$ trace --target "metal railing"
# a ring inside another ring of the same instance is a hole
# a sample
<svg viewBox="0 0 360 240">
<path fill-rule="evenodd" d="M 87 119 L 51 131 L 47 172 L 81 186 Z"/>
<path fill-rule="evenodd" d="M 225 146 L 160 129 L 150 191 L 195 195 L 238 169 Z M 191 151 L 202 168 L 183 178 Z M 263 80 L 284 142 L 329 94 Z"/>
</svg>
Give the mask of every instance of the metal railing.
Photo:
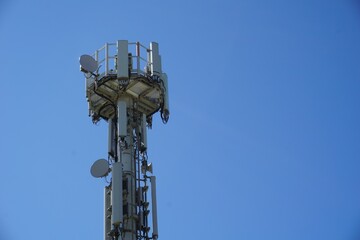
<svg viewBox="0 0 360 240">
<path fill-rule="evenodd" d="M 150 56 L 150 49 L 138 42 L 128 42 L 129 48 L 128 47 L 129 56 L 129 60 L 131 67 L 131 73 L 135 73 L 138 75 L 146 75 L 152 64 Z M 97 73 L 100 76 L 105 76 L 109 74 L 117 74 L 117 47 L 116 43 L 107 43 L 97 50 L 95 52 L 93 56 L 98 63 L 98 68 Z"/>
</svg>

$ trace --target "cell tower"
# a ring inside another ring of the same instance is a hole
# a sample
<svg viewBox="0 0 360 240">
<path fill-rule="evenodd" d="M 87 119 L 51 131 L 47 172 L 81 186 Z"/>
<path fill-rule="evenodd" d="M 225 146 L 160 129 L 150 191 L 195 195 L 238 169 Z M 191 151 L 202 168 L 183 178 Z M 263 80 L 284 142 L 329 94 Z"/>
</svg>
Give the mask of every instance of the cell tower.
<svg viewBox="0 0 360 240">
<path fill-rule="evenodd" d="M 104 240 L 139 240 L 158 239 L 158 233 L 156 191 L 156 179 L 153 173 L 152 164 L 148 162 L 147 151 L 147 127 L 151 128 L 153 115 L 158 111 L 164 124 L 168 121 L 169 115 L 168 85 L 167 76 L 162 70 L 158 44 L 152 41 L 148 48 L 138 42 L 129 42 L 125 40 L 120 40 L 115 43 L 107 43 L 92 55 L 81 55 L 80 60 L 80 70 L 85 73 L 86 89 L 86 94 L 89 110 L 89 115 L 95 124 L 102 119 L 108 122 L 108 159 L 99 159 L 91 166 L 91 174 L 95 177 L 106 177 L 111 174 L 111 180 L 104 190 Z"/>
</svg>

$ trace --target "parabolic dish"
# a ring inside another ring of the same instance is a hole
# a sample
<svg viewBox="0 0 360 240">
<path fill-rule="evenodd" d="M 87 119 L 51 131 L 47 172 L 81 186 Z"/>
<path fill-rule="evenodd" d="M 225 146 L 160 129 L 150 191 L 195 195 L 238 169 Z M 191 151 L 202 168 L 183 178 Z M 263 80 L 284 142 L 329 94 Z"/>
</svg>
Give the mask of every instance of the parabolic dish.
<svg viewBox="0 0 360 240">
<path fill-rule="evenodd" d="M 104 177 L 104 176 L 108 175 L 109 171 L 110 171 L 108 161 L 104 159 L 100 159 L 96 161 L 95 161 L 93 165 L 92 166 L 90 171 L 92 176 L 96 178 Z"/>
<path fill-rule="evenodd" d="M 96 71 L 98 67 L 98 63 L 97 62 L 92 56 L 84 54 L 85 55 L 80 56 L 79 63 L 80 61 L 81 68 L 88 72 L 90 72 L 92 73 Z"/>
</svg>

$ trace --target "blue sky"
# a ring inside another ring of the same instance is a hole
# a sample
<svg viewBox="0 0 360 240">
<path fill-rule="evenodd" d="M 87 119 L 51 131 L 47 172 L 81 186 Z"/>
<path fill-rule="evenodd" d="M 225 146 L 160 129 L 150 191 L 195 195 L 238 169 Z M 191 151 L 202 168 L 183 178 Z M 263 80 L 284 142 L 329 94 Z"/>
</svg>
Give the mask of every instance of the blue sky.
<svg viewBox="0 0 360 240">
<path fill-rule="evenodd" d="M 94 126 L 87 114 L 83 75 L 79 70 L 78 59 L 81 54 L 91 54 L 105 43 L 123 39 L 141 42 L 146 45 L 151 41 L 159 41 L 163 67 L 169 77 L 171 117 L 168 125 L 163 125 L 159 116 L 155 116 L 153 129 L 149 133 L 149 161 L 153 162 L 158 188 L 159 239 L 172 239 L 317 240 L 360 240 L 360 113 L 360 2 L 355 0 L 315 0 L 293 1 L 237 0 L 131 1 L 127 0 L 81 1 L 2 0 L 0 4 L 0 100 L 2 104 L 0 123 L 1 172 L 0 177 L 0 240 L 39 239 L 103 239 L 103 189 L 105 182 L 91 177 L 89 171 L 92 162 L 107 155 L 106 122 Z"/>
</svg>

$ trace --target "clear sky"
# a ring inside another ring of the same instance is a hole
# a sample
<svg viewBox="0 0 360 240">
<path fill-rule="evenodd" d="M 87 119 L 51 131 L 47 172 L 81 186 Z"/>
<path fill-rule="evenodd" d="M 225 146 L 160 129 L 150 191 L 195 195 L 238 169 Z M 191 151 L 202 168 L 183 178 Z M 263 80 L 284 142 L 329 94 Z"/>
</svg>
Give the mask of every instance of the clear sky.
<svg viewBox="0 0 360 240">
<path fill-rule="evenodd" d="M 153 162 L 158 188 L 159 240 L 237 239 L 242 240 L 360 240 L 360 94 L 360 2 L 355 0 L 205 0 L 166 1 L 162 0 L 105 0 L 101 1 L 69 0 L 55 1 L 37 0 L 0 0 L 0 99 L 1 105 L 0 128 L 0 240 L 54 240 L 77 239 L 98 240 L 103 238 L 103 188 L 106 183 L 102 180 L 92 178 L 89 172 L 91 164 L 97 159 L 106 157 L 107 145 L 107 126 L 105 121 L 94 127 L 87 113 L 83 75 L 79 70 L 78 57 L 83 54 L 91 54 L 105 43 L 123 39 L 141 42 L 146 45 L 151 41 L 159 42 L 164 70 L 169 78 L 171 116 L 168 125 L 163 125 L 159 116 L 155 116 L 153 129 L 149 133 L 149 161 Z"/>
</svg>

